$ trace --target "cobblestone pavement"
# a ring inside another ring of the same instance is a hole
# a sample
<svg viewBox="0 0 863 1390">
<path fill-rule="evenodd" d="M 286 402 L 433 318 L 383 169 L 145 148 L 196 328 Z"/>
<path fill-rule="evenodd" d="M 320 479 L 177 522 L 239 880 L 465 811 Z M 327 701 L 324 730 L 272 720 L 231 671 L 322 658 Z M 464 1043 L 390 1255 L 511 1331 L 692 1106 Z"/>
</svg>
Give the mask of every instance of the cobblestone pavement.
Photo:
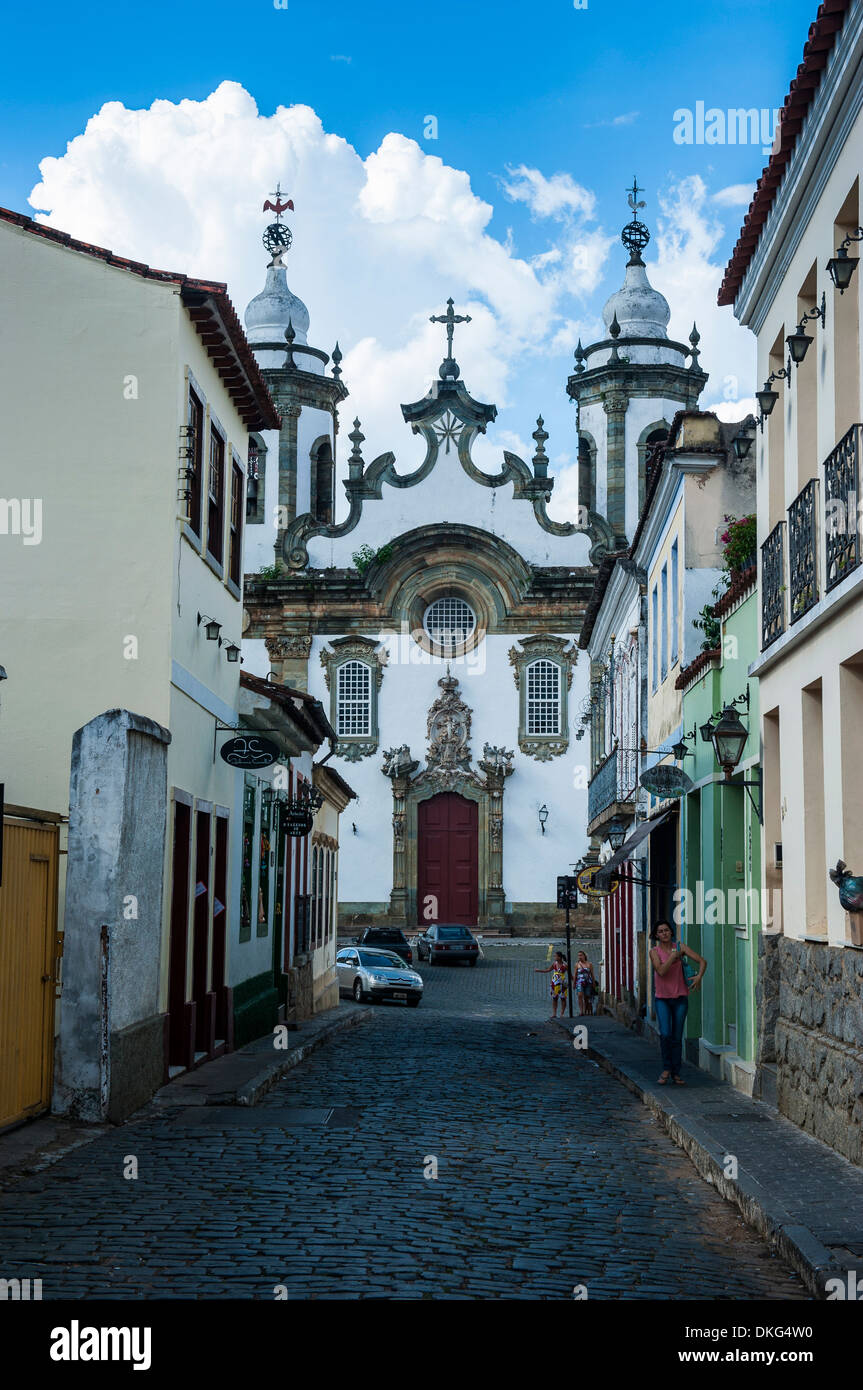
<svg viewBox="0 0 863 1390">
<path fill-rule="evenodd" d="M 173 1114 L 145 1115 L 34 1175 L 18 1178 L 0 1196 L 0 1276 L 43 1279 L 43 1297 L 186 1298 L 274 1298 L 277 1285 L 291 1298 L 572 1299 L 575 1286 L 584 1286 L 589 1299 L 805 1299 L 801 1282 L 705 1183 L 639 1102 L 546 1023 L 548 977 L 532 973 L 547 957 L 544 944 L 524 946 L 489 946 L 477 968 L 423 965 L 427 993 L 420 1009 L 381 1005 L 370 1022 L 341 1033 L 293 1071 L 255 1108 L 190 1107 Z M 131 1156 L 137 1160 L 137 1179 L 124 1178 Z"/>
</svg>

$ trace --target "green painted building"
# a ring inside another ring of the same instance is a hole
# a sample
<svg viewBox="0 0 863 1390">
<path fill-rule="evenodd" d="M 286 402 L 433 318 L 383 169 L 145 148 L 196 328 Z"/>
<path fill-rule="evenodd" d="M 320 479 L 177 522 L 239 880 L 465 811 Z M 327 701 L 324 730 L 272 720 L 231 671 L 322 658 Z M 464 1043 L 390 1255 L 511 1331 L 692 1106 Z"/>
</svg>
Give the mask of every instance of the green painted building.
<svg viewBox="0 0 863 1390">
<path fill-rule="evenodd" d="M 681 673 L 677 683 L 682 692 L 683 727 L 690 752 L 683 764 L 694 785 L 681 802 L 682 889 L 678 913 L 683 939 L 706 958 L 708 966 L 700 994 L 693 994 L 687 1024 L 687 1058 L 748 1094 L 760 1094 L 756 1071 L 756 986 L 760 936 L 764 917 L 761 899 L 761 829 L 757 809 L 761 788 L 742 784 L 760 780 L 758 686 L 746 673 L 758 653 L 758 601 L 754 565 L 735 578 L 713 611 L 718 623 L 718 642 L 710 651 L 704 652 Z M 702 736 L 702 728 L 727 705 L 733 705 L 748 734 L 737 766 L 729 782 L 720 768 L 713 745 Z"/>
</svg>

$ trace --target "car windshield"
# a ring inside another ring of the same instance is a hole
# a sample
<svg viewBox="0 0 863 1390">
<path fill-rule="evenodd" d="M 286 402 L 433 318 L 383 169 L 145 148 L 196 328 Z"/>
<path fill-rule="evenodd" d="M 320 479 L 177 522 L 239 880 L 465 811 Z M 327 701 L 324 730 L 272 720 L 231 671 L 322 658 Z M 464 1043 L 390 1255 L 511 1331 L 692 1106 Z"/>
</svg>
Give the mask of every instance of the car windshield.
<svg viewBox="0 0 863 1390">
<path fill-rule="evenodd" d="M 447 939 L 460 938 L 458 939 L 470 938 L 471 934 L 467 928 L 460 926 L 441 926 L 438 930 L 439 939 Z"/>
<path fill-rule="evenodd" d="M 405 969 L 405 962 L 394 953 L 382 951 L 360 951 L 361 964 L 369 968 L 387 969 L 395 967 L 401 970 Z"/>
<path fill-rule="evenodd" d="M 393 932 L 373 931 L 365 934 L 365 944 L 370 944 L 374 942 L 387 943 L 397 943 L 401 944 L 405 939 L 401 932 Z"/>
</svg>

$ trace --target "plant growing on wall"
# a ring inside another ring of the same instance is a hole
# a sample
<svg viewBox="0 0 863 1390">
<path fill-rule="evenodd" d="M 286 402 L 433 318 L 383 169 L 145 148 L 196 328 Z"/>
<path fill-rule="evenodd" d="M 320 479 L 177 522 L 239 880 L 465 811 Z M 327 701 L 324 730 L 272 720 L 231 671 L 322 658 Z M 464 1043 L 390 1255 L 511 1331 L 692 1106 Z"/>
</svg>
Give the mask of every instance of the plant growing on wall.
<svg viewBox="0 0 863 1390">
<path fill-rule="evenodd" d="M 282 575 L 283 571 L 282 567 L 278 562 L 270 565 L 262 567 L 259 571 L 258 577 L 265 582 L 270 582 L 279 579 Z"/>
<path fill-rule="evenodd" d="M 364 544 L 358 551 L 352 554 L 352 559 L 356 568 L 362 577 L 375 561 L 386 561 L 392 557 L 393 549 L 390 544 L 385 544 L 375 551 L 368 544 Z"/>
<path fill-rule="evenodd" d="M 692 620 L 693 627 L 704 632 L 705 636 L 700 648 L 702 652 L 717 650 L 721 644 L 721 621 L 715 617 L 713 610 L 713 604 L 706 604 L 700 611 L 698 616 Z"/>
<path fill-rule="evenodd" d="M 724 548 L 723 567 L 731 575 L 744 569 L 755 556 L 757 534 L 756 527 L 756 515 L 752 514 L 738 518 L 725 514 L 726 529 L 719 538 Z"/>
</svg>

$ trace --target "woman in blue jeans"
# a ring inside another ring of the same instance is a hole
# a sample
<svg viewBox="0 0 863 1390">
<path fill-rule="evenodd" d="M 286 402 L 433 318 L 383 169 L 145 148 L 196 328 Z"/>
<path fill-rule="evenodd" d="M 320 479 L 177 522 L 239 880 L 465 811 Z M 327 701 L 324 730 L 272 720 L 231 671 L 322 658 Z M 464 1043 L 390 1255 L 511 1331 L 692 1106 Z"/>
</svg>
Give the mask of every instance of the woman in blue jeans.
<svg viewBox="0 0 863 1390">
<path fill-rule="evenodd" d="M 659 1084 L 666 1084 L 670 1079 L 680 1086 L 685 1084 L 679 1073 L 682 1059 L 682 1042 L 688 1007 L 689 989 L 698 990 L 707 966 L 706 960 L 683 943 L 675 943 L 673 929 L 667 921 L 657 922 L 650 935 L 654 944 L 649 953 L 654 972 L 655 1003 L 660 1032 L 661 1051 L 664 1070 L 658 1079 Z M 698 965 L 698 974 L 687 984 L 683 962 L 687 957 Z"/>
</svg>

